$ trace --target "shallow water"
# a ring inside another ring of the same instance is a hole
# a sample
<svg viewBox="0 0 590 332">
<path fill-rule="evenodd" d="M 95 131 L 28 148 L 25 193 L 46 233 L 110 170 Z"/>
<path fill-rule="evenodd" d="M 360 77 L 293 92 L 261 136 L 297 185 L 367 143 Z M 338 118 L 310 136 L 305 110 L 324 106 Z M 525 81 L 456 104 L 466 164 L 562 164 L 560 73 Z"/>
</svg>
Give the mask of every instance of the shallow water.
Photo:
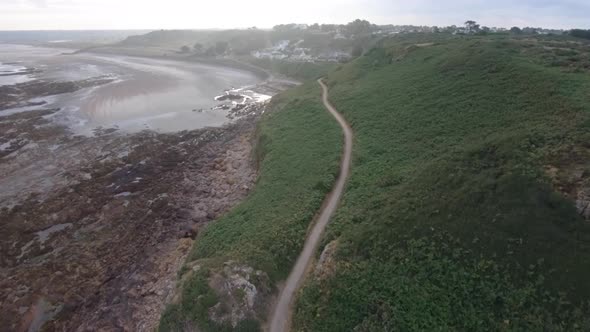
<svg viewBox="0 0 590 332">
<path fill-rule="evenodd" d="M 65 224 L 60 224 L 54 225 L 48 228 L 43 230 L 36 233 L 39 239 L 40 244 L 44 244 L 49 238 L 53 233 L 60 232 L 73 225 L 72 223 L 63 223 Z"/>
<path fill-rule="evenodd" d="M 7 85 L 22 83 L 34 79 L 28 75 L 24 75 L 23 73 L 26 72 L 27 68 L 16 63 L 4 63 L 0 62 L 0 86 Z"/>
<path fill-rule="evenodd" d="M 111 56 L 87 54 L 75 55 L 61 55 L 68 50 L 52 49 L 14 45 L 0 45 L 0 62 L 12 64 L 7 70 L 22 70 L 36 68 L 41 72 L 29 75 L 4 76 L 12 79 L 0 84 L 13 84 L 35 79 L 54 81 L 75 81 L 103 77 L 112 78 L 115 82 L 92 88 L 83 89 L 73 93 L 43 98 L 49 103 L 43 107 L 59 107 L 63 110 L 54 116 L 55 120 L 68 125 L 76 134 L 91 134 L 95 128 L 117 128 L 130 132 L 148 129 L 165 132 L 195 129 L 210 126 L 220 126 L 227 122 L 227 111 L 210 109 L 220 103 L 213 98 L 227 89 L 253 86 L 262 80 L 254 74 L 243 70 L 197 63 L 119 56 Z M 6 114 L 16 112 L 20 110 L 7 110 Z"/>
</svg>

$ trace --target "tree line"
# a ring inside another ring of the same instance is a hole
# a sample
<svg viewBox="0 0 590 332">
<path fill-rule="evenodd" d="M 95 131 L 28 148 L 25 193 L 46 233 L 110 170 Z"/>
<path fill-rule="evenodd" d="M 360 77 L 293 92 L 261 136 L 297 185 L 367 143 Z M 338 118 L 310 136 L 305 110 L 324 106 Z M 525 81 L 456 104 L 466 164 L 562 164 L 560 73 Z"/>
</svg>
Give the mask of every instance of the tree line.
<svg viewBox="0 0 590 332">
<path fill-rule="evenodd" d="M 570 35 L 574 37 L 582 38 L 586 39 L 590 39 L 590 30 L 574 29 L 570 31 Z"/>
<path fill-rule="evenodd" d="M 370 40 L 374 34 L 385 33 L 421 32 L 434 33 L 473 34 L 484 35 L 490 33 L 508 33 L 516 35 L 545 34 L 568 34 L 574 37 L 590 39 L 590 30 L 575 29 L 568 31 L 527 27 L 521 28 L 516 26 L 509 29 L 493 28 L 483 26 L 473 20 L 467 20 L 464 25 L 458 27 L 454 25 L 445 27 L 431 26 L 411 26 L 377 25 L 365 20 L 357 19 L 346 24 L 321 24 L 317 23 L 309 25 L 305 24 L 283 24 L 274 26 L 272 30 L 259 30 L 254 27 L 247 30 L 233 30 L 222 32 L 218 40 L 207 43 L 198 42 L 191 46 L 187 45 L 180 47 L 180 53 L 193 54 L 203 56 L 216 56 L 228 54 L 247 55 L 254 51 L 261 50 L 282 40 L 303 41 L 300 47 L 305 47 L 317 52 L 321 50 L 348 50 L 354 57 L 363 53 L 366 40 Z M 339 35 L 341 39 L 334 38 Z"/>
</svg>

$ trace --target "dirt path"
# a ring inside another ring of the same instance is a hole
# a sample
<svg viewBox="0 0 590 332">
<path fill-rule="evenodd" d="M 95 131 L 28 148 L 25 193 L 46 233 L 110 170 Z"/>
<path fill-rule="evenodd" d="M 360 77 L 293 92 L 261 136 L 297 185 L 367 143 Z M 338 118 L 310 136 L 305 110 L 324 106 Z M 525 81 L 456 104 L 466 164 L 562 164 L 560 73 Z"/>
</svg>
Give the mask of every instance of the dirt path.
<svg viewBox="0 0 590 332">
<path fill-rule="evenodd" d="M 328 89 L 321 79 L 317 81 L 321 85 L 323 92 L 323 103 L 327 110 L 331 113 L 341 126 L 345 137 L 345 144 L 340 173 L 336 183 L 331 193 L 327 196 L 319 216 L 306 241 L 303 250 L 298 258 L 296 263 L 287 280 L 281 293 L 270 321 L 270 332 L 281 332 L 290 330 L 291 306 L 295 293 L 304 279 L 308 267 L 317 248 L 322 235 L 327 225 L 334 213 L 340 200 L 349 174 L 351 161 L 353 136 L 352 130 L 346 121 L 328 101 Z"/>
</svg>

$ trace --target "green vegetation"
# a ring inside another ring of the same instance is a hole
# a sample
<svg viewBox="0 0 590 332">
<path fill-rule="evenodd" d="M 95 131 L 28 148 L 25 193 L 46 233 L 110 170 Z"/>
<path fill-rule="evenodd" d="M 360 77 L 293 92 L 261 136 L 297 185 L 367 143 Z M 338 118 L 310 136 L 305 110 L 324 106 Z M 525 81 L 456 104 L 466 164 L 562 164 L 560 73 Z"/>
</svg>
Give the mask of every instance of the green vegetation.
<svg viewBox="0 0 590 332">
<path fill-rule="evenodd" d="M 471 251 L 462 248 L 461 241 L 445 234 L 437 233 L 428 238 L 398 240 L 397 248 L 391 246 L 387 259 L 379 264 L 375 261 L 357 262 L 353 269 L 363 268 L 363 273 L 352 271 L 340 272 L 323 287 L 318 283 L 310 283 L 299 305 L 315 307 L 319 303 L 326 304 L 326 286 L 330 288 L 329 297 L 339 299 L 314 316 L 310 329 L 316 331 L 349 331 L 353 325 L 355 331 L 390 331 L 396 329 L 403 331 L 457 330 L 475 331 L 486 330 L 527 330 L 539 331 L 545 328 L 572 330 L 576 327 L 582 330 L 588 330 L 588 319 L 580 310 L 570 310 L 566 298 L 562 295 L 553 295 L 543 290 L 544 277 L 537 271 L 543 268 L 543 259 L 525 269 L 528 283 L 516 287 L 506 272 L 507 267 L 498 264 L 495 260 L 478 257 Z M 344 292 L 341 288 L 348 285 L 355 285 Z M 544 307 L 551 306 L 552 313 L 548 314 Z M 321 321 L 327 317 L 330 321 L 326 323 Z M 332 319 L 335 314 L 341 319 Z M 555 322 L 555 317 L 561 320 Z"/>
<path fill-rule="evenodd" d="M 187 263 L 198 263 L 203 268 L 194 274 L 188 274 L 181 291 L 181 301 L 169 306 L 162 318 L 160 331 L 178 331 L 197 322 L 201 331 L 222 331 L 228 327 L 218 326 L 208 320 L 207 311 L 219 301 L 206 282 L 210 273 L 221 270 L 224 263 L 231 260 L 240 262 L 267 273 L 272 283 L 285 279 L 303 244 L 308 226 L 332 185 L 337 175 L 341 149 L 341 135 L 338 125 L 324 109 L 320 100 L 320 91 L 314 81 L 273 99 L 272 110 L 265 115 L 259 124 L 258 141 L 255 153 L 259 164 L 260 175 L 255 189 L 243 203 L 221 219 L 210 225 L 197 240 Z M 243 331 L 257 330 L 258 322 L 251 319 L 241 323 L 238 330 Z"/>
<path fill-rule="evenodd" d="M 574 29 L 570 31 L 570 35 L 574 37 L 582 38 L 586 39 L 590 39 L 590 30 L 588 30 Z"/>
<path fill-rule="evenodd" d="M 350 52 L 354 48 L 371 46 L 380 38 L 371 34 L 381 28 L 366 21 L 357 20 L 345 25 L 315 25 L 302 27 L 296 24 L 292 24 L 277 26 L 272 30 L 261 30 L 254 28 L 243 30 L 224 30 L 220 31 L 208 30 L 160 30 L 141 35 L 129 37 L 116 45 L 123 47 L 147 47 L 170 48 L 180 50 L 184 53 L 189 52 L 192 45 L 198 45 L 192 49 L 195 55 L 211 57 L 226 54 L 234 56 L 248 56 L 254 51 L 265 49 L 285 40 L 289 41 L 291 50 L 297 47 L 304 47 L 307 53 L 317 56 L 323 53 L 331 53 L 335 51 Z M 342 38 L 335 38 L 339 30 L 343 31 Z"/>
<path fill-rule="evenodd" d="M 271 72 L 286 76 L 301 81 L 308 81 L 315 80 L 326 75 L 327 73 L 336 68 L 339 64 L 332 62 L 291 62 L 282 60 L 260 59 L 249 57 L 247 58 L 243 58 L 243 61 L 247 62 Z"/>
<path fill-rule="evenodd" d="M 252 29 L 248 30 L 226 30 L 222 31 L 206 30 L 163 30 L 153 31 L 144 35 L 132 36 L 128 38 L 119 44 L 120 46 L 161 47 L 179 48 L 183 46 L 189 46 L 193 45 L 193 51 L 198 54 L 211 53 L 211 55 L 220 54 L 226 51 L 227 46 L 230 46 L 235 54 L 240 55 L 248 54 L 254 50 L 265 47 L 268 39 L 268 33 L 262 30 Z"/>
<path fill-rule="evenodd" d="M 328 76 L 332 101 L 350 122 L 356 135 L 353 171 L 339 212 L 330 225 L 324 243 L 338 239 L 334 272 L 324 279 L 310 278 L 298 301 L 294 324 L 297 331 L 488 330 L 589 330 L 590 266 L 590 224 L 577 213 L 574 201 L 579 193 L 590 188 L 590 93 L 590 77 L 584 65 L 571 66 L 588 58 L 589 46 L 565 37 L 515 38 L 508 36 L 456 36 L 424 34 L 393 37 L 352 63 L 337 69 Z M 580 60 L 555 64 L 550 58 L 578 56 Z"/>
<path fill-rule="evenodd" d="M 352 63 L 335 66 L 327 77 L 333 103 L 346 117 L 355 131 L 355 151 L 352 172 L 342 203 L 324 238 L 323 245 L 338 239 L 331 266 L 323 273 L 309 278 L 297 301 L 294 322 L 296 331 L 531 330 L 590 331 L 590 283 L 590 224 L 577 212 L 575 203 L 590 204 L 590 45 L 570 36 L 527 36 L 516 34 L 473 36 L 442 34 L 408 34 L 386 39 Z M 196 322 L 203 331 L 232 330 L 209 322 L 208 310 L 220 300 L 209 286 L 210 277 L 230 259 L 267 272 L 272 286 L 286 277 L 304 241 L 306 229 L 335 179 L 341 150 L 341 132 L 320 104 L 320 88 L 312 82 L 274 98 L 273 111 L 265 115 L 260 125 L 256 157 L 260 162 L 260 178 L 256 188 L 244 203 L 210 227 L 198 239 L 188 263 L 202 266 L 197 273 L 186 267 L 180 300 L 168 308 L 161 321 L 161 331 L 179 330 Z M 258 331 L 266 311 L 243 320 L 234 330 Z M 298 76 L 314 79 L 321 73 L 299 69 Z"/>
</svg>

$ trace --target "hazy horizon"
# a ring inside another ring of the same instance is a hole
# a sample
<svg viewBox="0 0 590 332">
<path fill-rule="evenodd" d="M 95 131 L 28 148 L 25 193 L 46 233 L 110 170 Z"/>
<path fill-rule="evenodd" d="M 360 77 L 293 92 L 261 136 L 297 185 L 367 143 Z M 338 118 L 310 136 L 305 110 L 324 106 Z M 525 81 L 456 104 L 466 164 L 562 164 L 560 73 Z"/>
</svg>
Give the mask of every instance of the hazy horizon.
<svg viewBox="0 0 590 332">
<path fill-rule="evenodd" d="M 346 23 L 357 18 L 366 19 L 376 24 L 444 26 L 460 24 L 470 18 L 484 25 L 501 27 L 526 26 L 561 29 L 590 28 L 590 2 L 582 0 L 542 1 L 525 0 L 515 4 L 507 0 L 491 1 L 475 0 L 471 1 L 461 0 L 442 2 L 431 0 L 404 1 L 392 0 L 339 0 L 314 1 L 308 0 L 280 3 L 268 0 L 254 0 L 247 2 L 232 0 L 225 1 L 222 7 L 213 2 L 197 3 L 185 0 L 155 1 L 148 3 L 138 0 L 117 1 L 113 0 L 2 0 L 0 7 L 0 31 L 79 30 L 147 30 L 170 29 L 191 30 L 245 28 L 255 26 L 259 28 L 270 28 L 275 25 L 285 23 Z"/>
</svg>

